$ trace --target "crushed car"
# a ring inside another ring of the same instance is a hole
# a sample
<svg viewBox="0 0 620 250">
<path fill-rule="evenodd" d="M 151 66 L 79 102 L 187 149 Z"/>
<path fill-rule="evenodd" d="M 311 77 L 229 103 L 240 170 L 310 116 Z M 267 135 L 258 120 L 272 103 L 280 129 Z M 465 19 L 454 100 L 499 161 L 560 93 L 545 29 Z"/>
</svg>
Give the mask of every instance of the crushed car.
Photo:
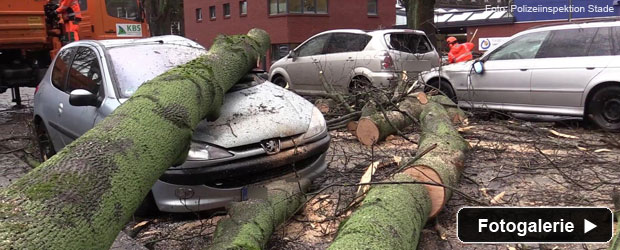
<svg viewBox="0 0 620 250">
<path fill-rule="evenodd" d="M 154 205 L 162 212 L 189 212 L 220 208 L 232 201 L 249 200 L 260 183 L 287 178 L 307 178 L 312 180 L 322 174 L 327 166 L 325 159 L 330 140 L 325 121 L 319 110 L 303 98 L 264 79 L 263 73 L 253 73 L 245 77 L 227 93 L 218 118 L 214 121 L 202 120 L 194 132 L 186 161 L 180 165 L 170 167 L 153 186 L 142 207 Z M 141 84 L 178 65 L 185 63 L 207 52 L 202 46 L 188 39 L 177 36 L 163 36 L 154 38 L 93 41 L 85 40 L 72 43 L 62 48 L 36 90 L 34 98 L 34 125 L 40 148 L 42 161 L 50 157 L 93 127 L 128 99 Z"/>
</svg>

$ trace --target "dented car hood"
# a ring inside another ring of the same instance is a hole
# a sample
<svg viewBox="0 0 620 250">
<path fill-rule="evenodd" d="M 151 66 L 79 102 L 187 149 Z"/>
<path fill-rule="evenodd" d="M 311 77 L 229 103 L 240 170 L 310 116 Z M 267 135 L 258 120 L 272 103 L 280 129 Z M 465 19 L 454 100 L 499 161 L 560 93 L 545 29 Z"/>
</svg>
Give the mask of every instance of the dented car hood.
<svg viewBox="0 0 620 250">
<path fill-rule="evenodd" d="M 198 125 L 191 140 L 204 142 L 226 148 L 231 148 L 256 143 L 266 139 L 288 137 L 301 134 L 307 131 L 310 123 L 313 105 L 301 97 L 269 82 L 265 82 L 249 88 L 227 93 L 220 111 L 220 116 L 214 121 L 203 120 Z"/>
</svg>

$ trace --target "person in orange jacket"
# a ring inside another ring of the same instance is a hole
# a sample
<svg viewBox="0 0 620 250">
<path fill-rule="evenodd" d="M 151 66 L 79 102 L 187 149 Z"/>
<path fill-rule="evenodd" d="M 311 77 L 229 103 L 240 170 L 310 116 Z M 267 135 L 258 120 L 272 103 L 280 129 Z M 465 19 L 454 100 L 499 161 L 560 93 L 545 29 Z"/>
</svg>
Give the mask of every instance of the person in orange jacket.
<svg viewBox="0 0 620 250">
<path fill-rule="evenodd" d="M 64 25 L 65 32 L 67 37 L 66 38 L 67 42 L 78 41 L 79 39 L 78 30 L 79 32 L 79 27 L 78 23 L 80 22 L 82 18 L 81 11 L 78 0 L 60 0 L 59 6 L 56 10 L 56 14 L 62 14 L 62 17 Z"/>
<path fill-rule="evenodd" d="M 464 62 L 473 59 L 473 57 L 471 51 L 473 49 L 474 45 L 473 43 L 469 43 L 459 44 L 456 38 L 454 37 L 448 37 L 447 40 L 446 40 L 450 49 L 448 56 L 448 61 L 449 63 L 453 63 Z"/>
</svg>

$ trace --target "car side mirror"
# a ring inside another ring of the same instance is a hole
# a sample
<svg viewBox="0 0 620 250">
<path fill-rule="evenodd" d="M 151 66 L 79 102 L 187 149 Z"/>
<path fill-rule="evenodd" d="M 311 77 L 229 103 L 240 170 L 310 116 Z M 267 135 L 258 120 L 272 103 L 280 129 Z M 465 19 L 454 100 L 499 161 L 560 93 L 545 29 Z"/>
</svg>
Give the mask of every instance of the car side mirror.
<svg viewBox="0 0 620 250">
<path fill-rule="evenodd" d="M 292 59 L 294 61 L 296 60 L 297 56 L 296 52 L 292 50 L 290 50 L 288 54 L 288 57 Z"/>
<path fill-rule="evenodd" d="M 97 95 L 94 94 L 89 91 L 82 89 L 77 89 L 72 91 L 71 92 L 69 98 L 69 103 L 73 106 L 99 106 L 100 102 Z"/>
<path fill-rule="evenodd" d="M 473 64 L 473 68 L 475 73 L 479 74 L 483 74 L 484 72 L 484 65 L 482 61 L 475 61 Z"/>
</svg>

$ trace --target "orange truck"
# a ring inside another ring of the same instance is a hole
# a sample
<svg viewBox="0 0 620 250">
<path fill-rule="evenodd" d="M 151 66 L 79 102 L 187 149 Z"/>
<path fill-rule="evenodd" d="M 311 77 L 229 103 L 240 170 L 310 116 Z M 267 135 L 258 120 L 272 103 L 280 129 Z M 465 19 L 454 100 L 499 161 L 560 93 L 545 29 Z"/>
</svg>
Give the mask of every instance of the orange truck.
<svg viewBox="0 0 620 250">
<path fill-rule="evenodd" d="M 46 71 L 57 52 L 63 45 L 63 34 L 60 17 L 52 11 L 58 6 L 57 0 L 0 0 L 0 94 L 10 88 L 13 92 L 13 101 L 20 105 L 19 87 L 36 87 Z M 81 40 L 89 39 L 94 40 L 128 38 L 140 38 L 149 37 L 150 33 L 142 6 L 141 0 L 79 0 L 82 15 L 82 19 L 79 23 L 79 36 Z"/>
</svg>

